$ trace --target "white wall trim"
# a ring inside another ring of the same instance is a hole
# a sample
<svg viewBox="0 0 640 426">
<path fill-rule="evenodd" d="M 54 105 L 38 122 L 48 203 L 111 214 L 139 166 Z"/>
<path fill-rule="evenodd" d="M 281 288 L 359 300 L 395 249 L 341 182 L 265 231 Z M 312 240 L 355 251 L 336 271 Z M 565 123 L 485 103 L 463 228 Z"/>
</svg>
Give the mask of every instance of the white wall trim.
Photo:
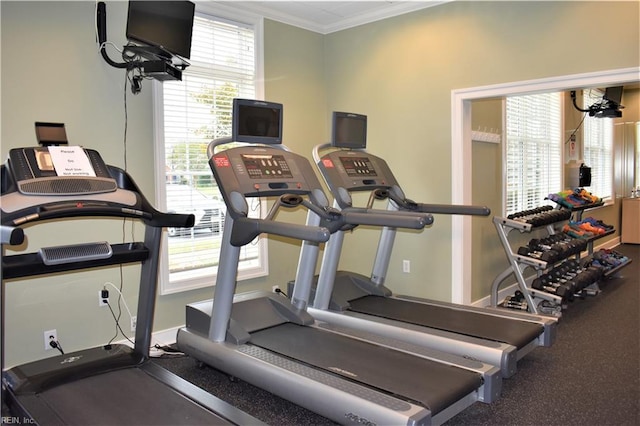
<svg viewBox="0 0 640 426">
<path fill-rule="evenodd" d="M 177 339 L 177 333 L 179 329 L 184 327 L 184 325 L 183 325 L 159 331 L 152 334 L 152 338 L 151 340 L 152 344 L 158 344 L 162 346 L 176 343 Z"/>
<path fill-rule="evenodd" d="M 640 67 L 623 68 L 596 72 L 563 76 L 452 90 L 451 95 L 451 121 L 452 149 L 451 154 L 452 204 L 471 204 L 471 184 L 472 144 L 471 135 L 471 102 L 477 99 L 492 98 L 564 90 L 575 88 L 599 87 L 640 81 Z M 452 280 L 451 299 L 453 303 L 471 304 L 471 281 L 472 257 L 471 249 L 472 239 L 471 218 L 463 216 L 452 216 Z"/>
<path fill-rule="evenodd" d="M 322 20 L 309 19 L 296 13 L 293 8 L 289 14 L 288 9 L 269 7 L 269 2 L 229 0 L 231 1 L 215 2 L 215 7 L 222 7 L 225 11 L 241 10 L 245 13 L 249 13 L 297 27 L 324 35 L 396 16 L 447 3 L 454 0 L 440 0 L 397 2 L 388 1 L 384 7 L 371 10 L 364 10 L 356 16 L 340 16 L 340 12 L 334 13 L 331 22 L 321 22 Z M 196 3 L 206 5 L 211 0 L 196 0 Z M 331 13 L 330 7 L 326 12 Z"/>
</svg>

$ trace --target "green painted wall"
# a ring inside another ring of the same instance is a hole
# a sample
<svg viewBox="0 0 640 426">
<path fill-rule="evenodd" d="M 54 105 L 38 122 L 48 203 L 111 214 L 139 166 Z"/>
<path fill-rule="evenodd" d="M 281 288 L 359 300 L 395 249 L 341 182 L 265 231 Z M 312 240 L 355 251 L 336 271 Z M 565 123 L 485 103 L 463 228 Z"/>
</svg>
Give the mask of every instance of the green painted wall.
<svg viewBox="0 0 640 426">
<path fill-rule="evenodd" d="M 432 8 L 328 35 L 326 39 L 326 56 L 328 108 L 358 112 L 369 115 L 369 150 L 387 159 L 410 199 L 445 204 L 451 200 L 451 90 L 636 66 L 639 62 L 638 2 L 460 2 L 456 1 Z M 451 269 L 457 260 L 451 258 L 451 225 L 447 218 L 438 216 L 432 227 L 419 236 L 404 232 L 398 236 L 388 278 L 396 292 L 447 300 L 451 297 Z M 474 147 L 474 155 L 487 155 L 489 164 L 481 170 L 473 170 L 474 184 L 483 187 L 487 194 L 486 198 L 474 194 L 474 203 L 495 205 L 500 190 L 498 164 L 494 156 L 481 147 Z M 346 254 L 340 263 L 343 268 L 369 272 L 363 254 L 376 239 L 366 235 L 361 242 L 354 235 L 346 239 Z M 487 266 L 499 261 L 494 256 L 505 256 L 494 242 L 491 231 L 486 229 L 473 236 L 491 247 L 475 253 Z M 616 22 L 615 49 L 610 37 L 594 37 L 584 24 L 591 22 Z M 412 259 L 412 274 L 401 273 L 401 259 Z M 473 286 L 485 286 L 488 276 L 473 276 Z"/>
</svg>

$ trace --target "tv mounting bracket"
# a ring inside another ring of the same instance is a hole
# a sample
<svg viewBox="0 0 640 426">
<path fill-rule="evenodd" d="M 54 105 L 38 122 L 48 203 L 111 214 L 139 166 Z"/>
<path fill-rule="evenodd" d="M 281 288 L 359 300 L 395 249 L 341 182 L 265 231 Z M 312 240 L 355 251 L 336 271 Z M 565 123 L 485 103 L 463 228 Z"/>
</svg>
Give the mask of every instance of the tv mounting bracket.
<svg viewBox="0 0 640 426">
<path fill-rule="evenodd" d="M 134 60 L 122 62 L 116 62 L 111 59 L 106 51 L 107 32 L 106 25 L 106 6 L 104 2 L 97 3 L 97 21 L 98 41 L 100 48 L 100 52 L 105 61 L 111 66 L 129 71 L 136 69 L 140 70 L 140 75 L 134 76 L 132 82 L 132 91 L 135 95 L 141 91 L 141 81 L 145 76 L 154 78 L 161 81 L 168 80 L 182 80 L 182 71 L 191 64 L 183 59 L 173 55 L 169 52 L 160 48 L 152 46 L 125 45 L 122 51 L 132 53 L 132 57 L 140 57 L 147 60 Z"/>
</svg>

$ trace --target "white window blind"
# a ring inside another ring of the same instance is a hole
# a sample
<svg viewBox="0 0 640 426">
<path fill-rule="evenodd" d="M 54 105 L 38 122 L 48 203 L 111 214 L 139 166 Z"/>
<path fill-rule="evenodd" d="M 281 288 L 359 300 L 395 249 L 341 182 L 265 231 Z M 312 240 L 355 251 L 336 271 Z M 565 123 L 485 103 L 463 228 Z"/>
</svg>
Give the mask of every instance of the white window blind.
<svg viewBox="0 0 640 426">
<path fill-rule="evenodd" d="M 591 185 L 586 188 L 588 191 L 601 198 L 611 198 L 613 182 L 613 160 L 612 156 L 613 142 L 613 120 L 610 118 L 597 118 L 587 116 L 584 121 L 583 134 L 583 163 L 591 168 Z M 585 106 L 589 106 L 601 101 L 604 93 L 599 90 L 583 90 L 583 101 Z"/>
<path fill-rule="evenodd" d="M 506 159 L 505 174 L 505 215 L 537 207 L 547 203 L 544 199 L 551 193 L 562 190 L 562 166 L 561 97 L 560 93 L 546 93 L 506 98 L 505 106 L 506 136 L 504 159 Z"/>
<path fill-rule="evenodd" d="M 161 290 L 163 294 L 214 285 L 226 209 L 217 187 L 208 163 L 207 148 L 211 140 L 231 135 L 231 121 L 232 101 L 235 97 L 254 98 L 256 93 L 256 32 L 252 26 L 198 14 L 194 20 L 190 66 L 183 72 L 182 81 L 165 81 L 157 93 L 156 108 L 160 109 L 155 117 L 163 123 L 157 126 L 158 165 L 158 199 L 164 201 L 162 207 L 168 211 L 195 214 L 196 227 L 188 229 L 169 229 L 161 264 L 162 270 Z M 239 279 L 266 274 L 266 245 L 260 239 L 242 248 Z M 260 214 L 260 201 L 255 201 L 250 214 L 256 216 Z"/>
</svg>

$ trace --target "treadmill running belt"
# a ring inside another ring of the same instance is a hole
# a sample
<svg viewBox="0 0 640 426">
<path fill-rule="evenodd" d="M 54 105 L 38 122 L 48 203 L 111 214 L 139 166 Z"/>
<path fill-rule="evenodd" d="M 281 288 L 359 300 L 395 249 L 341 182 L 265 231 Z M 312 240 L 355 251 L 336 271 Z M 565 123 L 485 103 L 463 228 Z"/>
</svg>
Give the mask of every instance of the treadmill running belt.
<svg viewBox="0 0 640 426">
<path fill-rule="evenodd" d="M 311 327 L 287 323 L 252 333 L 250 343 L 293 359 L 339 375 L 345 378 L 386 392 L 402 399 L 416 402 L 430 409 L 433 416 L 442 410 L 478 388 L 482 381 L 480 375 L 473 372 L 423 359 L 400 352 Z"/>
<path fill-rule="evenodd" d="M 49 389 L 39 394 L 25 397 L 28 404 L 35 403 L 46 407 L 65 424 L 74 425 L 141 425 L 145 424 L 162 425 L 228 425 L 230 422 L 207 410 L 168 387 L 162 384 L 138 368 L 129 368 L 93 376 Z M 39 424 L 57 423 L 36 418 Z"/>
<path fill-rule="evenodd" d="M 423 303 L 379 296 L 367 296 L 349 301 L 351 311 L 385 318 L 456 333 L 511 344 L 519 350 L 535 339 L 543 332 L 543 328 L 538 324 L 493 316 Z"/>
</svg>

